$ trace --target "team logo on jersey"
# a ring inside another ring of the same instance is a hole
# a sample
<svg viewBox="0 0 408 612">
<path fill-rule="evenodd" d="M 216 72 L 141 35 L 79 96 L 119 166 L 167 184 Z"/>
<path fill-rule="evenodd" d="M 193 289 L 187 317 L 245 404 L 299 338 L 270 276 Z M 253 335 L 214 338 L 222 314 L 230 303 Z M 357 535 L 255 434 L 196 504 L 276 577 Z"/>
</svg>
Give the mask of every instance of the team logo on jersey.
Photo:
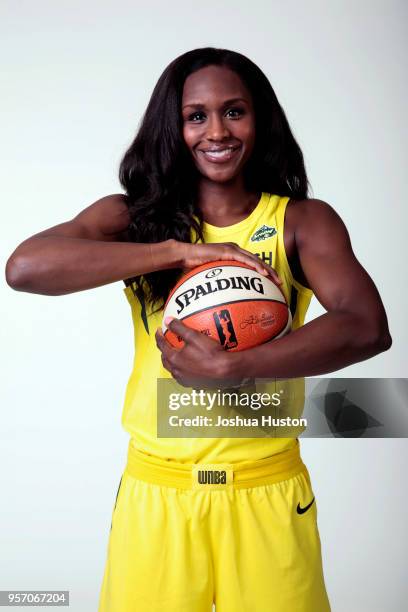
<svg viewBox="0 0 408 612">
<path fill-rule="evenodd" d="M 268 225 L 263 225 L 258 229 L 257 229 L 250 239 L 252 243 L 253 242 L 257 242 L 265 240 L 277 234 L 277 231 L 275 227 L 267 226 Z"/>
</svg>

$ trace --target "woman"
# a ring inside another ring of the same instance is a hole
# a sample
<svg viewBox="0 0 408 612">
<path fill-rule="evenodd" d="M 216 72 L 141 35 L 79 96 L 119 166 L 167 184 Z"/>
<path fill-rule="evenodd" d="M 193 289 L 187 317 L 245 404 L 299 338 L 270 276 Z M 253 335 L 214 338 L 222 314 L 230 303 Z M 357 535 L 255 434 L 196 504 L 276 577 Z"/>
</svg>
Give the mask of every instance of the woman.
<svg viewBox="0 0 408 612">
<path fill-rule="evenodd" d="M 127 387 L 122 423 L 131 436 L 128 457 L 113 511 L 108 553 L 99 606 L 99 612 L 157 611 L 192 612 L 210 611 L 214 601 L 218 612 L 324 612 L 330 609 L 323 576 L 316 506 L 307 468 L 300 459 L 298 438 L 158 438 L 156 379 L 173 377 L 180 384 L 215 381 L 221 386 L 231 380 L 304 377 L 331 372 L 389 349 L 391 341 L 383 305 L 373 282 L 354 256 L 345 226 L 329 204 L 308 197 L 308 183 L 302 155 L 268 79 L 254 63 L 239 53 L 206 47 L 179 56 L 163 72 L 153 92 L 137 136 L 122 160 L 119 177 L 126 193 L 104 197 L 79 213 L 75 218 L 33 236 L 21 244 L 10 257 L 6 268 L 8 284 L 18 290 L 57 296 L 125 279 L 124 291 L 132 309 L 136 348 L 134 367 Z M 163 302 L 182 271 L 221 258 L 241 261 L 274 278 L 286 295 L 293 317 L 292 333 L 244 352 L 232 353 L 175 319 L 164 322 L 186 342 L 180 351 L 170 346 L 160 332 Z M 196 482 L 197 468 L 224 468 L 229 480 L 221 490 Z M 305 314 L 313 293 L 328 312 L 303 326 Z"/>
</svg>

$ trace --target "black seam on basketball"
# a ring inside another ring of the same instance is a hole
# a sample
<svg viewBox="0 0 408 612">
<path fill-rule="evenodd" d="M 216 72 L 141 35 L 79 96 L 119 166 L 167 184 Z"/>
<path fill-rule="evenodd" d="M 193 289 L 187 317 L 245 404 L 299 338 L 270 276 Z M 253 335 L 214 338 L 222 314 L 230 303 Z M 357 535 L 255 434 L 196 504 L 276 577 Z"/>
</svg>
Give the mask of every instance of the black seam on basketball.
<svg viewBox="0 0 408 612">
<path fill-rule="evenodd" d="M 197 275 L 215 268 L 225 267 L 226 268 L 230 267 L 233 268 L 238 267 L 242 267 L 252 271 L 256 273 L 256 270 L 242 265 L 241 266 L 242 262 L 237 262 L 237 265 L 231 264 L 226 265 L 222 264 L 213 265 L 208 268 L 190 276 L 184 280 L 181 284 L 173 288 L 167 299 L 165 306 L 165 308 L 176 290 L 178 291 L 185 283 L 193 278 Z M 201 264 L 204 265 L 206 264 Z"/>
</svg>

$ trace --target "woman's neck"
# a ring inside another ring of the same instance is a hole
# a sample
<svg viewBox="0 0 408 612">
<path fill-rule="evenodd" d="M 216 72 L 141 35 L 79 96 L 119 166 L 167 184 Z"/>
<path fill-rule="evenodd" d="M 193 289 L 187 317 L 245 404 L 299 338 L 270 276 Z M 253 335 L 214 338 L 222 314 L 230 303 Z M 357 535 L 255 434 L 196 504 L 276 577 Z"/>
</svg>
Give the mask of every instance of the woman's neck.
<svg viewBox="0 0 408 612">
<path fill-rule="evenodd" d="M 204 221 L 213 225 L 220 226 L 226 226 L 238 222 L 251 214 L 258 203 L 262 193 L 248 192 L 243 186 L 242 181 L 233 185 L 229 184 L 216 183 L 212 181 L 202 181 L 199 186 L 198 193 L 198 205 L 203 216 Z"/>
</svg>

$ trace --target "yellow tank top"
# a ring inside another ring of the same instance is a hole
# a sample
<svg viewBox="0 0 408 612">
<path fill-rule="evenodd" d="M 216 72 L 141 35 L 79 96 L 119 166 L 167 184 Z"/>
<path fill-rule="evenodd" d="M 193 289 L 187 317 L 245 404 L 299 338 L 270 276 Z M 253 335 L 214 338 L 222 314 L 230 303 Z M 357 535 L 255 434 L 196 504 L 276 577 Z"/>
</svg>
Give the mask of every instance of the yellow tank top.
<svg viewBox="0 0 408 612">
<path fill-rule="evenodd" d="M 156 345 L 155 338 L 156 329 L 161 326 L 163 310 L 153 314 L 135 283 L 123 289 L 131 307 L 134 330 L 135 353 L 132 371 L 127 385 L 122 415 L 122 427 L 132 436 L 132 444 L 141 451 L 164 459 L 187 463 L 205 462 L 210 463 L 232 463 L 248 460 L 258 460 L 293 447 L 296 443 L 296 438 L 157 438 L 157 378 L 171 378 L 170 374 L 162 365 L 160 352 Z M 284 247 L 284 222 L 286 206 L 290 198 L 263 192 L 257 205 L 250 215 L 243 220 L 227 227 L 217 227 L 206 223 L 202 224 L 205 243 L 233 242 L 258 256 L 276 270 L 283 282 L 281 287 L 289 304 L 293 318 L 292 331 L 302 325 L 312 296 L 312 291 L 298 283 L 292 276 Z M 302 379 L 285 383 L 299 388 L 302 394 Z M 256 390 L 263 392 L 262 383 L 257 381 Z"/>
</svg>

